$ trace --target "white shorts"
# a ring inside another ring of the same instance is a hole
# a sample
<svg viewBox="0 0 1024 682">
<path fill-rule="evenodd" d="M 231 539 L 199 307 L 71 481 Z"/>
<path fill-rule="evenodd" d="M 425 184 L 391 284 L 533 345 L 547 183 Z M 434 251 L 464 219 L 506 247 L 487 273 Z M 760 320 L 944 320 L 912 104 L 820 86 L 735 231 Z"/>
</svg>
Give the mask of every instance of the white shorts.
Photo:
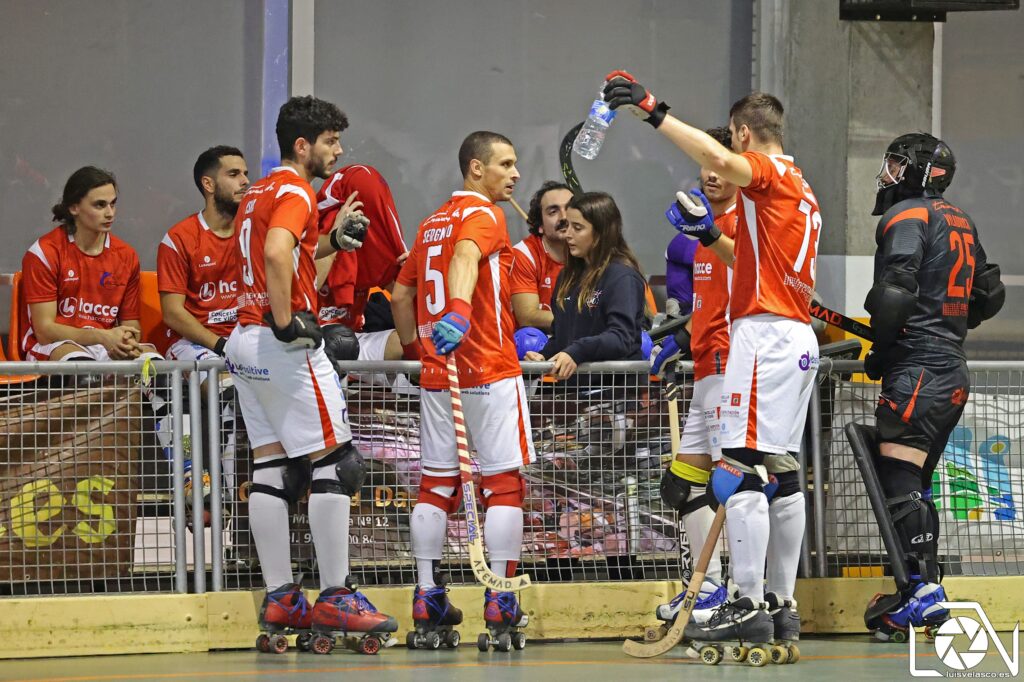
<svg viewBox="0 0 1024 682">
<path fill-rule="evenodd" d="M 50 355 L 59 347 L 68 344 L 75 346 L 83 353 L 90 357 L 85 357 L 76 353 L 62 359 L 66 361 L 77 361 L 89 359 L 100 362 L 112 361 L 108 352 L 102 344 L 84 346 L 69 340 L 63 340 L 48 344 L 36 344 L 30 349 L 26 360 L 39 361 L 46 361 L 50 359 Z"/>
<path fill-rule="evenodd" d="M 694 383 L 690 407 L 680 440 L 679 454 L 710 454 L 713 461 L 719 461 L 721 457 L 721 448 L 718 413 L 721 403 L 722 388 L 724 381 L 724 375 L 714 374 L 702 378 Z"/>
<path fill-rule="evenodd" d="M 235 327 L 226 344 L 227 366 L 233 377 L 239 403 L 252 448 L 280 441 L 289 457 L 298 457 L 350 441 L 351 437 L 346 404 L 342 392 L 341 381 L 322 347 L 311 351 L 279 342 L 269 328 L 256 325 Z"/>
<path fill-rule="evenodd" d="M 721 448 L 751 448 L 765 453 L 782 454 L 799 450 L 805 424 L 808 404 L 819 363 L 819 354 L 817 340 L 809 324 L 772 315 L 758 315 L 735 320 L 732 324 L 729 355 L 722 391 L 720 418 Z"/>
<path fill-rule="evenodd" d="M 189 362 L 198 362 L 218 358 L 216 353 L 203 345 L 194 343 L 182 337 L 169 347 L 166 354 L 167 360 L 173 360 Z"/>
<path fill-rule="evenodd" d="M 359 350 L 358 361 L 383 361 L 385 358 L 385 353 L 387 342 L 394 330 L 385 330 L 373 332 L 356 332 L 356 337 L 359 343 Z"/>
<path fill-rule="evenodd" d="M 491 475 L 528 465 L 536 461 L 530 428 L 530 419 L 522 376 L 502 379 L 493 383 L 461 390 L 462 405 L 471 448 L 476 447 L 476 458 L 483 475 Z M 459 467 L 449 391 L 422 389 L 421 394 L 421 462 L 423 467 L 440 470 L 453 470 Z"/>
</svg>

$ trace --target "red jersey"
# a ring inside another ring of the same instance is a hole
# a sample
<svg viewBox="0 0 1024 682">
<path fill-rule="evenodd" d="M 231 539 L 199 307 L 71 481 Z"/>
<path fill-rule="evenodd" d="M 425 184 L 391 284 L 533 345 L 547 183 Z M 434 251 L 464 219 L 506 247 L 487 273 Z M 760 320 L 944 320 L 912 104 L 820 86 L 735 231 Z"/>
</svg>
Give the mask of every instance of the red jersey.
<svg viewBox="0 0 1024 682">
<path fill-rule="evenodd" d="M 551 311 L 551 300 L 557 278 L 563 266 L 549 255 L 544 245 L 542 236 L 530 235 L 514 246 L 515 252 L 511 275 L 511 294 L 526 293 L 534 293 L 538 295 L 541 309 Z"/>
<path fill-rule="evenodd" d="M 693 301 L 691 350 L 694 363 L 695 381 L 710 375 L 724 374 L 729 348 L 729 307 L 732 270 L 707 247 L 699 244 L 694 254 L 693 271 Z M 721 214 L 715 217 L 715 223 L 724 236 L 735 239 L 737 216 L 734 204 Z"/>
<path fill-rule="evenodd" d="M 272 227 L 288 229 L 298 242 L 293 252 L 293 272 L 291 292 L 291 312 L 305 311 L 316 312 L 316 272 L 314 262 L 319 234 L 317 228 L 318 210 L 315 201 L 315 194 L 310 184 L 289 167 L 275 167 L 269 175 L 250 186 L 244 196 L 235 220 L 241 281 L 238 299 L 238 322 L 242 325 L 265 325 L 263 315 L 270 310 L 264 261 L 266 235 Z"/>
<path fill-rule="evenodd" d="M 320 234 L 328 234 L 332 228 L 338 212 L 352 191 L 358 191 L 357 200 L 363 202 L 362 211 L 370 221 L 368 231 L 362 247 L 352 252 L 339 251 L 319 292 L 319 317 L 322 324 L 340 322 L 358 331 L 363 326 L 363 315 L 370 288 L 385 287 L 395 280 L 400 267 L 397 263 L 397 258 L 407 250 L 393 197 L 385 179 L 375 168 L 364 165 L 351 165 L 341 169 L 326 181 L 317 195 L 320 213 L 319 224 Z"/>
<path fill-rule="evenodd" d="M 140 319 L 139 287 L 140 265 L 138 256 L 134 249 L 115 235 L 107 234 L 102 252 L 95 256 L 84 253 L 75 245 L 75 236 L 69 236 L 62 227 L 57 227 L 36 241 L 22 258 L 23 295 L 26 306 L 21 327 L 26 330 L 21 342 L 22 352 L 27 353 L 37 342 L 32 326 L 28 304 L 57 302 L 55 322 L 77 328 L 109 329 L 124 321 Z"/>
<path fill-rule="evenodd" d="M 485 197 L 474 192 L 459 191 L 420 225 L 414 245 L 396 280 L 403 285 L 417 288 L 417 332 L 424 348 L 421 386 L 431 389 L 448 389 L 445 358 L 437 355 L 430 339 L 434 325 L 444 314 L 450 303 L 446 280 L 456 243 L 461 240 L 472 240 L 481 250 L 477 284 L 471 300 L 472 310 L 469 331 L 455 352 L 461 387 L 474 387 L 521 374 L 514 341 L 514 321 L 511 307 L 509 279 L 513 256 L 503 212 Z"/>
<path fill-rule="evenodd" d="M 742 155 L 749 161 L 753 174 L 750 186 L 740 188 L 737 203 L 737 231 L 731 311 L 732 319 L 766 313 L 809 323 L 809 304 L 814 286 L 817 249 L 822 221 L 818 203 L 813 192 L 790 156 L 774 155 L 770 156 L 757 152 L 747 152 Z"/>
<path fill-rule="evenodd" d="M 227 337 L 236 324 L 239 270 L 237 241 L 234 236 L 220 237 L 211 230 L 200 212 L 180 221 L 165 234 L 158 248 L 157 261 L 158 288 L 161 293 L 181 294 L 185 296 L 185 310 L 195 317 L 203 326 L 218 336 Z M 168 328 L 168 340 L 172 344 L 182 337 Z"/>
</svg>

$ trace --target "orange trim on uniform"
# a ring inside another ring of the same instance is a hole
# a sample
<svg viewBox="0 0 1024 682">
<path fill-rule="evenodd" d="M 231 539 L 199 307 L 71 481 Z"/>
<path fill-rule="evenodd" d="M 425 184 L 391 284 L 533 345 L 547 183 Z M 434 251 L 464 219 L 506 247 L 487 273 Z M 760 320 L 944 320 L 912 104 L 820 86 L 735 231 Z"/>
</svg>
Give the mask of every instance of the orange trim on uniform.
<svg viewBox="0 0 1024 682">
<path fill-rule="evenodd" d="M 754 360 L 749 399 L 746 447 L 757 450 L 757 358 L 755 354 Z"/>
<path fill-rule="evenodd" d="M 337 439 L 329 413 L 324 399 L 308 356 L 307 354 L 307 366 L 309 370 L 315 396 L 324 438 L 324 448 L 337 445 Z"/>
<path fill-rule="evenodd" d="M 523 417 L 522 398 L 522 392 L 520 389 L 519 380 L 515 379 L 516 387 L 518 420 L 519 442 L 523 464 L 530 465 L 529 454 L 529 447 L 526 438 L 526 431 Z"/>
<path fill-rule="evenodd" d="M 914 390 L 906 408 L 901 418 L 904 423 L 909 423 L 911 417 L 915 406 L 917 397 L 923 380 L 923 369 L 920 374 Z"/>
<path fill-rule="evenodd" d="M 894 224 L 903 220 L 918 219 L 928 224 L 929 218 L 927 209 L 920 207 L 916 207 L 905 210 L 897 214 L 887 223 L 883 229 L 883 236 Z"/>
</svg>

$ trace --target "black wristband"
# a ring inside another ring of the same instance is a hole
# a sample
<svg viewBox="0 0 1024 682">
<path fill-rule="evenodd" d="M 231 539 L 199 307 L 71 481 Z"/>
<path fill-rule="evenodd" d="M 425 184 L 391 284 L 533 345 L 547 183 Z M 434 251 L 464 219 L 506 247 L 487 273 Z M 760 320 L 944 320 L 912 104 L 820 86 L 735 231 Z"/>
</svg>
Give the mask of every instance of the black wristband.
<svg viewBox="0 0 1024 682">
<path fill-rule="evenodd" d="M 652 111 L 649 117 L 643 120 L 656 129 L 661 125 L 665 118 L 670 106 L 663 102 L 659 102 Z"/>
<path fill-rule="evenodd" d="M 714 225 L 708 230 L 699 234 L 698 239 L 701 244 L 706 247 L 711 247 L 722 235 L 721 231 Z"/>
<path fill-rule="evenodd" d="M 340 251 L 344 249 L 337 240 L 337 234 L 339 230 L 336 228 L 330 232 L 329 239 L 330 243 L 335 250 Z"/>
<path fill-rule="evenodd" d="M 227 340 L 225 337 L 219 337 L 215 344 L 212 350 L 220 357 L 225 357 L 225 348 Z"/>
</svg>

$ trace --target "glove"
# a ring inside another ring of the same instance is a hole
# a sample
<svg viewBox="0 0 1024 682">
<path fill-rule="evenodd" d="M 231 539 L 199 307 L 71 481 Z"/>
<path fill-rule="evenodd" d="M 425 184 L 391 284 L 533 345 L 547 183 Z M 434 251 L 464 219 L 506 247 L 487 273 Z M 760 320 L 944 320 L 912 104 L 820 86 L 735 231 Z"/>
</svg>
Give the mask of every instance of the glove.
<svg viewBox="0 0 1024 682">
<path fill-rule="evenodd" d="M 694 190 L 689 195 L 681 191 L 676 193 L 676 201 L 672 203 L 665 214 L 667 219 L 677 230 L 690 237 L 698 239 L 703 246 L 709 247 L 721 237 L 721 232 L 714 223 L 713 216 L 709 203 L 705 195 L 699 190 Z"/>
<path fill-rule="evenodd" d="M 871 380 L 878 380 L 882 378 L 883 372 L 887 362 L 888 353 L 882 348 L 877 349 L 873 346 L 868 352 L 864 359 L 865 373 Z"/>
<path fill-rule="evenodd" d="M 660 378 L 664 378 L 665 372 L 675 361 L 692 357 L 690 349 L 691 335 L 684 327 L 671 337 L 664 339 L 658 352 L 651 363 L 651 373 Z"/>
<path fill-rule="evenodd" d="M 610 109 L 614 110 L 621 106 L 635 107 L 634 112 L 638 110 L 643 113 L 637 115 L 646 115 L 645 121 L 655 128 L 659 127 L 663 121 L 670 107 L 663 102 L 658 102 L 654 95 L 638 82 L 630 73 L 620 70 L 610 72 L 605 77 L 606 83 L 603 90 L 603 96 Z"/>
<path fill-rule="evenodd" d="M 465 301 L 457 298 L 453 300 L 449 310 L 433 327 L 432 338 L 436 352 L 440 355 L 445 355 L 455 350 L 462 341 L 470 326 L 471 305 Z"/>
<path fill-rule="evenodd" d="M 541 330 L 534 327 L 523 327 L 515 331 L 514 336 L 518 359 L 522 362 L 527 352 L 542 352 L 548 341 L 548 336 Z"/>
<path fill-rule="evenodd" d="M 271 329 L 276 339 L 284 343 L 310 349 L 319 347 L 323 340 L 323 333 L 314 315 L 307 311 L 301 311 L 293 314 L 288 325 L 282 328 L 276 327 L 271 310 L 264 314 L 263 320 Z"/>
<path fill-rule="evenodd" d="M 223 357 L 225 356 L 225 348 L 227 339 L 223 337 L 218 337 L 217 341 L 212 349 L 218 356 Z"/>
<path fill-rule="evenodd" d="M 353 213 L 346 216 L 338 227 L 330 232 L 330 243 L 337 251 L 352 251 L 362 246 L 368 230 L 369 218 L 360 213 Z"/>
</svg>

